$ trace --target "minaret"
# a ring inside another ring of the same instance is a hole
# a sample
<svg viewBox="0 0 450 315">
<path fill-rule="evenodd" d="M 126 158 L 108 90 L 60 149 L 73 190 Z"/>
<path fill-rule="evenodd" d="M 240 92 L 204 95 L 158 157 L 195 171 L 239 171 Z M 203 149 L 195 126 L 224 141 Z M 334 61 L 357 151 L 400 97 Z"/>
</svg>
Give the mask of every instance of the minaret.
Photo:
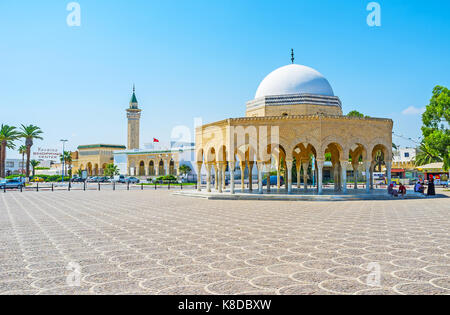
<svg viewBox="0 0 450 315">
<path fill-rule="evenodd" d="M 128 150 L 134 150 L 140 148 L 140 122 L 141 114 L 142 110 L 138 108 L 138 102 L 135 93 L 135 86 L 133 86 L 133 92 L 129 108 L 127 109 L 128 127 L 128 147 L 127 145 Z"/>
</svg>

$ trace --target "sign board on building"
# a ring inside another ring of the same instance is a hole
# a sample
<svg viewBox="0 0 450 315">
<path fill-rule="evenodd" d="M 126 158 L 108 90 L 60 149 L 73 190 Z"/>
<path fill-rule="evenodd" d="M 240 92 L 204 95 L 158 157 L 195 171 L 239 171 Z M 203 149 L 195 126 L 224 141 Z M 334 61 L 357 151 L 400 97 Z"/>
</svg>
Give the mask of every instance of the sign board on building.
<svg viewBox="0 0 450 315">
<path fill-rule="evenodd" d="M 51 160 L 58 161 L 60 160 L 61 152 L 57 149 L 42 148 L 38 148 L 36 152 L 35 150 L 33 153 L 33 158 L 37 160 Z"/>
</svg>

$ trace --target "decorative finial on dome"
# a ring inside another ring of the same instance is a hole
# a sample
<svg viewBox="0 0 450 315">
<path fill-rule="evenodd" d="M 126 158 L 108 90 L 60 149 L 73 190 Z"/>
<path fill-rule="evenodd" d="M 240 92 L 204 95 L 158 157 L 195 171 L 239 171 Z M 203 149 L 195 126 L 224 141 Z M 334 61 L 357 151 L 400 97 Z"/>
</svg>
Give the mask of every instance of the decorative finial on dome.
<svg viewBox="0 0 450 315">
<path fill-rule="evenodd" d="M 135 93 L 135 84 L 133 84 L 133 93 Z"/>
<path fill-rule="evenodd" d="M 295 60 L 294 53 L 294 49 L 291 49 L 291 59 L 293 65 Z"/>
</svg>

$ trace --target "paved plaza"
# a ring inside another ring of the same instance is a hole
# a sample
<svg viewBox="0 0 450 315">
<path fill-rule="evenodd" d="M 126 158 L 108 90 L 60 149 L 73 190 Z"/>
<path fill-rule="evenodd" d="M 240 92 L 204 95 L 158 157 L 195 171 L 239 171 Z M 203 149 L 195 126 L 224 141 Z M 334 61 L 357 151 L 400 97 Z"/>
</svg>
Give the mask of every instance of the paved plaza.
<svg viewBox="0 0 450 315">
<path fill-rule="evenodd" d="M 450 294 L 450 199 L 436 199 L 389 201 L 297 202 L 269 201 L 218 201 L 176 196 L 167 191 L 74 191 L 70 192 L 10 192 L 0 194 L 0 294 L 252 294 Z"/>
</svg>

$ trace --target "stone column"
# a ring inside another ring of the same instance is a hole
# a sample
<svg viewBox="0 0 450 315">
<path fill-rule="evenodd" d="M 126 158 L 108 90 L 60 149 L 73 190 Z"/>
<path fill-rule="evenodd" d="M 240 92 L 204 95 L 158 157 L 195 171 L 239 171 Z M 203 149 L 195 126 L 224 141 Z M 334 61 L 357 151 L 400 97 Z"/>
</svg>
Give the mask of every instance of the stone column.
<svg viewBox="0 0 450 315">
<path fill-rule="evenodd" d="M 245 190 L 245 174 L 246 162 L 244 161 L 240 161 L 241 180 L 241 191 L 244 192 Z"/>
<path fill-rule="evenodd" d="M 259 194 L 263 194 L 262 177 L 263 170 L 264 164 L 264 162 L 259 162 L 258 160 L 257 164 L 258 174 L 258 192 Z"/>
<path fill-rule="evenodd" d="M 145 176 L 149 176 L 149 168 L 147 164 L 145 167 Z"/>
<path fill-rule="evenodd" d="M 291 160 L 286 160 L 287 173 L 288 181 L 288 194 L 291 194 L 292 192 L 292 173 L 293 161 Z"/>
<path fill-rule="evenodd" d="M 290 173 L 289 175 L 287 164 L 285 163 L 285 190 L 287 194 L 289 187 Z"/>
<path fill-rule="evenodd" d="M 216 164 L 217 172 L 216 183 L 217 189 L 219 193 L 223 193 L 223 188 L 222 184 L 223 184 L 222 180 L 222 176 L 223 172 L 222 173 L 223 166 L 223 162 L 217 162 Z"/>
<path fill-rule="evenodd" d="M 334 186 L 334 191 L 337 191 L 337 185 L 338 185 L 336 173 L 337 171 L 337 165 L 338 164 L 334 163 L 332 165 L 331 173 L 333 178 Z"/>
<path fill-rule="evenodd" d="M 254 164 L 256 163 L 252 162 L 248 162 L 249 172 L 249 189 L 251 193 L 253 190 L 253 172 Z"/>
<path fill-rule="evenodd" d="M 278 162 L 277 165 L 277 192 L 279 192 L 281 188 L 281 169 L 280 162 Z"/>
<path fill-rule="evenodd" d="M 386 167 L 387 183 L 389 186 L 392 180 L 392 161 L 386 161 Z"/>
<path fill-rule="evenodd" d="M 296 162 L 297 179 L 297 190 L 300 190 L 301 186 L 301 162 L 300 160 Z"/>
<path fill-rule="evenodd" d="M 302 162 L 303 170 L 304 189 L 306 192 L 308 189 L 308 173 L 309 165 L 309 161 L 307 162 Z"/>
<path fill-rule="evenodd" d="M 270 176 L 271 166 L 271 161 L 265 164 L 267 176 L 267 193 L 270 194 L 271 190 L 271 181 L 270 178 L 271 180 Z"/>
<path fill-rule="evenodd" d="M 166 161 L 165 162 L 165 175 L 170 175 L 170 160 Z"/>
<path fill-rule="evenodd" d="M 204 163 L 200 162 L 197 162 L 197 191 L 201 192 L 199 191 L 203 190 L 201 189 L 202 181 L 202 173 L 201 175 L 202 168 L 202 164 Z"/>
<path fill-rule="evenodd" d="M 225 160 L 224 163 L 221 170 L 222 170 L 222 188 L 225 189 L 226 189 L 226 171 L 227 163 Z"/>
<path fill-rule="evenodd" d="M 371 165 L 371 161 L 367 161 L 363 164 L 365 164 L 366 182 L 366 192 L 370 193 L 370 179 Z"/>
<path fill-rule="evenodd" d="M 317 177 L 318 189 L 318 193 L 321 194 L 323 193 L 323 169 L 325 161 L 321 160 L 317 160 Z"/>
<path fill-rule="evenodd" d="M 353 166 L 354 176 L 354 189 L 357 190 L 358 188 L 358 171 L 359 163 L 353 163 L 352 166 Z"/>
<path fill-rule="evenodd" d="M 208 163 L 206 164 L 207 176 L 207 192 L 211 193 L 211 178 L 212 164 Z"/>
<path fill-rule="evenodd" d="M 235 176 L 234 172 L 235 170 L 235 166 L 236 162 L 234 161 L 230 161 L 228 165 L 229 165 L 230 179 L 230 192 L 231 194 L 235 194 Z"/>
<path fill-rule="evenodd" d="M 219 188 L 218 177 L 219 173 L 218 168 L 218 164 L 217 162 L 214 166 L 214 171 L 215 175 L 214 182 L 214 186 L 215 190 L 218 190 Z"/>
<path fill-rule="evenodd" d="M 346 194 L 348 190 L 347 189 L 347 170 L 349 163 L 348 161 L 341 161 L 341 174 L 342 190 L 344 194 Z"/>
<path fill-rule="evenodd" d="M 374 173 L 375 165 L 372 161 L 370 169 L 370 189 L 373 190 L 374 188 Z"/>
</svg>

